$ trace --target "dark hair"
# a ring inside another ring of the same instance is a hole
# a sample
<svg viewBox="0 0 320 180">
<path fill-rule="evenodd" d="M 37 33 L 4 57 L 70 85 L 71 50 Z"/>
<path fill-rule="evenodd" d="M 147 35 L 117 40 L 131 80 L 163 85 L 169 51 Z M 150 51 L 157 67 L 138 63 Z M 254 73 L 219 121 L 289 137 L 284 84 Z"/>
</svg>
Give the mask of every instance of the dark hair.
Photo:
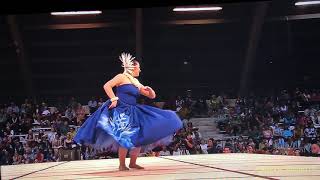
<svg viewBox="0 0 320 180">
<path fill-rule="evenodd" d="M 135 60 L 133 60 L 133 64 L 135 67 L 138 63 L 139 65 L 139 61 Z"/>
</svg>

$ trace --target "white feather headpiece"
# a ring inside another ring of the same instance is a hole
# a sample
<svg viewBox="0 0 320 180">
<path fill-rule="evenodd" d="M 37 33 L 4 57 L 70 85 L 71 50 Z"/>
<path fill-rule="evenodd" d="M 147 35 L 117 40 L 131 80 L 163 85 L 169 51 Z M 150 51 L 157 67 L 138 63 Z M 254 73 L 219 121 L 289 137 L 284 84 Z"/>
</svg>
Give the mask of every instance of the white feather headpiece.
<svg viewBox="0 0 320 180">
<path fill-rule="evenodd" d="M 128 53 L 122 53 L 120 57 L 119 55 L 119 58 L 122 62 L 122 67 L 124 67 L 124 71 L 130 74 L 132 74 L 132 72 L 135 66 L 134 65 L 133 61 L 135 58 L 136 57 L 132 57 L 132 55 Z"/>
</svg>

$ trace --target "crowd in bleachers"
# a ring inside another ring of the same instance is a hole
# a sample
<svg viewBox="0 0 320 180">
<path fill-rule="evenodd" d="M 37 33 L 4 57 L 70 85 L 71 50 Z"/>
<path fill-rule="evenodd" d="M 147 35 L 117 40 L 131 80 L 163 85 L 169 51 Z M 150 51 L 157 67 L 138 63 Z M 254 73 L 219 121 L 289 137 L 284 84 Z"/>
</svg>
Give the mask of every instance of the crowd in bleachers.
<svg viewBox="0 0 320 180">
<path fill-rule="evenodd" d="M 24 103 L 19 106 L 12 102 L 8 105 L 3 103 L 0 108 L 0 126 L 1 130 L 0 135 L 0 161 L 2 165 L 7 164 L 36 163 L 43 162 L 58 161 L 61 155 L 61 149 L 72 149 L 76 147 L 76 145 L 73 141 L 77 128 L 82 124 L 89 113 L 86 113 L 86 108 L 76 101 L 75 98 L 71 98 L 69 103 L 62 103 L 58 101 L 54 106 L 50 107 L 44 102 L 36 103 L 26 99 Z"/>
<path fill-rule="evenodd" d="M 141 154 L 141 156 L 154 156 L 225 153 L 256 153 L 290 155 L 319 156 L 320 134 L 320 92 L 316 91 L 310 93 L 296 89 L 292 92 L 282 91 L 279 95 L 262 97 L 258 96 L 238 97 L 239 98 L 212 95 L 209 99 L 203 98 L 193 99 L 189 93 L 185 97 L 179 96 L 171 102 L 166 102 L 162 108 L 175 110 L 183 121 L 184 127 L 174 135 L 172 143 L 167 146 L 157 147 L 147 152 Z M 63 160 L 62 153 L 66 150 L 80 151 L 79 159 L 111 158 L 117 157 L 117 153 L 113 153 L 103 149 L 96 149 L 75 144 L 73 140 L 77 130 L 90 114 L 103 104 L 104 99 L 97 100 L 93 98 L 83 106 L 72 97 L 68 103 L 63 103 L 60 98 L 54 105 L 50 106 L 44 102 L 38 103 L 26 99 L 24 103 L 19 106 L 13 102 L 0 105 L 0 161 L 1 165 L 58 161 Z M 228 136 L 232 134 L 233 138 L 225 139 L 203 138 L 198 128 L 193 126 L 189 119 L 200 116 L 213 117 L 218 120 L 218 128 Z M 156 106 L 156 103 L 141 101 L 141 102 Z"/>
<path fill-rule="evenodd" d="M 312 92 L 296 90 L 289 92 L 285 90 L 274 96 L 254 96 L 233 98 L 225 96 L 217 96 L 213 95 L 206 101 L 202 99 L 197 100 L 193 100 L 190 96 L 184 99 L 178 97 L 176 101 L 176 107 L 182 118 L 188 122 L 188 119 L 197 115 L 205 115 L 213 117 L 218 120 L 218 128 L 227 136 L 232 136 L 232 138 L 226 139 L 204 139 L 194 136 L 195 130 L 189 122 L 182 131 L 185 132 L 178 135 L 179 139 L 184 139 L 181 147 L 181 141 L 174 143 L 169 148 L 183 151 L 187 148 L 187 154 L 216 153 L 245 153 L 243 152 L 253 153 L 314 156 L 319 156 L 320 134 L 320 91 L 315 90 Z"/>
</svg>

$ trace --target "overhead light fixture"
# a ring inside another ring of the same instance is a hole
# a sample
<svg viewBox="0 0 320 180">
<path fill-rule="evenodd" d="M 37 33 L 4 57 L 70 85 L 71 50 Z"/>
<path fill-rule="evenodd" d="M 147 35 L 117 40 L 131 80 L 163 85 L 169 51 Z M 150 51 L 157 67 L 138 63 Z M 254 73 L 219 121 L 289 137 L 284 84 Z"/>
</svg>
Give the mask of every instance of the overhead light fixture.
<svg viewBox="0 0 320 180">
<path fill-rule="evenodd" d="M 320 4 L 320 1 L 299 1 L 301 2 L 296 2 L 295 5 L 297 6 L 312 5 Z"/>
<path fill-rule="evenodd" d="M 222 10 L 222 7 L 181 7 L 177 8 L 174 8 L 173 11 L 215 11 Z"/>
<path fill-rule="evenodd" d="M 51 15 L 83 15 L 96 14 L 100 14 L 103 12 L 101 11 L 72 11 L 68 12 L 51 12 Z"/>
</svg>

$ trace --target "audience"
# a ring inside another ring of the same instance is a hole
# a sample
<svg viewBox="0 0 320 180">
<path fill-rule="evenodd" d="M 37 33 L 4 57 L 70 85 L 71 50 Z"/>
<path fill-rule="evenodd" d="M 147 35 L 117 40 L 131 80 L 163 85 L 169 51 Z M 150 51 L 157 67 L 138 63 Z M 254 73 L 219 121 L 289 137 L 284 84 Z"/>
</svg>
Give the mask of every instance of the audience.
<svg viewBox="0 0 320 180">
<path fill-rule="evenodd" d="M 140 155 L 153 156 L 186 155 L 193 154 L 236 153 L 248 153 L 271 154 L 299 156 L 320 156 L 319 146 L 320 142 L 319 134 L 320 126 L 320 91 L 307 92 L 296 89 L 292 92 L 285 90 L 276 95 L 260 97 L 252 95 L 245 97 L 229 97 L 224 94 L 219 96 L 213 95 L 207 100 L 203 97 L 195 99 L 188 90 L 187 97 L 178 96 L 171 105 L 165 103 L 164 108 L 169 107 L 181 117 L 184 127 L 174 135 L 173 142 L 167 146 L 158 147 Z M 88 112 L 73 96 L 67 104 L 63 104 L 62 99 L 58 98 L 55 109 L 43 102 L 36 104 L 27 99 L 19 106 L 13 102 L 8 105 L 0 105 L 0 161 L 1 165 L 60 161 L 63 151 L 81 149 L 81 159 L 114 158 L 118 155 L 107 149 L 95 149 L 91 147 L 77 145 L 73 140 L 78 127 L 84 122 L 86 118 L 104 103 L 103 97 L 98 100 L 94 97 L 87 103 Z M 229 138 L 223 139 L 216 139 L 209 137 L 203 137 L 199 128 L 193 126 L 190 119 L 200 116 L 205 117 L 221 118 L 217 127 Z M 231 103 L 227 99 L 236 99 Z"/>
</svg>

